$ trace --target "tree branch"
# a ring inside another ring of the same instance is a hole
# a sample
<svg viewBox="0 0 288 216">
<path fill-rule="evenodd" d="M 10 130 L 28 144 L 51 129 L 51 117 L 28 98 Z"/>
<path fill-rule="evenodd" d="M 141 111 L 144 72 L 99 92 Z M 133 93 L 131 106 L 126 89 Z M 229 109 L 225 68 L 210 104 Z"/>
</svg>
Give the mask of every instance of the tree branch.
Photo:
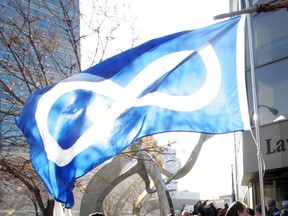
<svg viewBox="0 0 288 216">
<path fill-rule="evenodd" d="M 28 182 L 25 178 L 25 177 L 22 176 L 20 172 L 16 170 L 12 167 L 3 159 L 0 160 L 0 165 L 2 170 L 9 173 L 9 174 L 13 175 L 13 177 L 18 179 L 25 185 L 27 189 L 33 193 L 37 201 L 42 212 L 46 211 L 45 210 L 44 204 L 43 204 L 40 192 L 40 189 L 34 184 L 32 184 Z M 32 182 L 33 183 L 33 181 L 32 179 L 28 179 Z"/>
</svg>

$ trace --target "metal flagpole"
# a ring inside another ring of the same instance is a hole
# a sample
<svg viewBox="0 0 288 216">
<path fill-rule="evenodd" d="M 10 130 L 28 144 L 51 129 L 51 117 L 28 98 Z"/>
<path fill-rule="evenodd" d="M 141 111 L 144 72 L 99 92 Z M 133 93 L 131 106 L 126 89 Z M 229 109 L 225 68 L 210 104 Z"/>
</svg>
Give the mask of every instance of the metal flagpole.
<svg viewBox="0 0 288 216">
<path fill-rule="evenodd" d="M 249 13 L 252 13 L 256 12 L 258 14 L 264 12 L 270 12 L 283 8 L 287 8 L 288 10 L 288 0 L 283 0 L 282 2 L 271 4 L 273 3 L 265 3 L 258 5 L 255 7 L 248 7 L 242 10 L 230 12 L 231 13 L 226 13 L 215 16 L 214 19 L 221 19 L 236 16 Z"/>
<path fill-rule="evenodd" d="M 251 73 L 252 93 L 253 102 L 254 116 L 255 116 L 254 120 L 255 124 L 255 128 L 256 140 L 255 140 L 257 148 L 258 167 L 259 177 L 260 196 L 261 202 L 261 206 L 262 216 L 266 216 L 265 204 L 264 197 L 264 190 L 263 177 L 262 154 L 261 150 L 260 133 L 259 127 L 258 110 L 258 106 L 256 90 L 255 72 L 254 57 L 253 41 L 252 34 L 251 19 L 251 15 L 250 12 L 247 16 L 247 20 L 248 40 L 249 51 L 250 63 Z M 249 0 L 245 0 L 246 4 L 246 7 L 249 7 Z"/>
</svg>

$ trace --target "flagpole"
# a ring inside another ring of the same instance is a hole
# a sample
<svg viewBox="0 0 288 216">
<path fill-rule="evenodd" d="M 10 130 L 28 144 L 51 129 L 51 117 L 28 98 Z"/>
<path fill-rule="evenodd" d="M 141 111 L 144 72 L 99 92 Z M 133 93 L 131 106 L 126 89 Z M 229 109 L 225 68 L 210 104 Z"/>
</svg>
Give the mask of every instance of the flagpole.
<svg viewBox="0 0 288 216">
<path fill-rule="evenodd" d="M 233 168 L 233 164 L 231 164 L 231 170 L 232 184 L 232 189 L 231 202 L 232 204 L 235 200 L 236 202 L 236 197 L 234 187 L 234 181 Z"/>
<path fill-rule="evenodd" d="M 244 10 L 235 11 L 228 13 L 221 14 L 214 17 L 215 20 L 218 19 L 228 18 L 231 17 L 245 14 L 250 13 L 254 13 L 254 12 L 258 13 L 265 12 L 271 12 L 279 9 L 286 8 L 288 9 L 288 0 L 283 0 L 283 2 L 271 4 L 272 3 L 267 3 L 261 4 L 255 7 L 248 8 L 242 9 Z"/>
<path fill-rule="evenodd" d="M 262 158 L 261 146 L 260 137 L 259 123 L 258 114 L 258 106 L 256 90 L 255 72 L 254 55 L 253 42 L 252 33 L 251 20 L 251 16 L 250 12 L 247 16 L 248 41 L 249 51 L 250 62 L 251 74 L 252 91 L 253 105 L 254 112 L 255 118 L 254 117 L 255 128 L 256 140 L 255 140 L 257 148 L 258 169 L 259 175 L 259 182 L 260 194 L 261 206 L 262 216 L 266 216 L 265 206 L 264 195 L 263 173 Z M 245 0 L 246 4 L 246 7 L 249 7 L 249 0 Z"/>
</svg>

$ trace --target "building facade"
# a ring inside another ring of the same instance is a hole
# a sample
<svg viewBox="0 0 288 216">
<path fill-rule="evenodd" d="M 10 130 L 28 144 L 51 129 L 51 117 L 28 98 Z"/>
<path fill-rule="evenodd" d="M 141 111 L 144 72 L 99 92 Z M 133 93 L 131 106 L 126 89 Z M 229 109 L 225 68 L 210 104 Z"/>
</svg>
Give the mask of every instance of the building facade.
<svg viewBox="0 0 288 216">
<path fill-rule="evenodd" d="M 24 102 L 31 93 L 46 86 L 57 82 L 79 71 L 77 65 L 79 64 L 80 52 L 80 46 L 79 42 L 80 34 L 80 19 L 79 4 L 78 0 L 67 1 L 65 5 L 62 1 L 54 0 L 37 0 L 33 1 L 23 0 L 12 1 L 8 0 L 2 0 L 0 4 L 1 17 L 0 22 L 0 73 L 1 83 L 0 87 L 1 99 L 0 125 L 1 131 L 0 135 L 1 143 L 4 147 L 9 147 L 10 143 L 17 143 L 19 138 L 25 143 L 24 137 L 18 137 L 21 133 L 15 123 L 15 116 L 21 112 Z"/>
<path fill-rule="evenodd" d="M 0 7 L 1 14 L 0 21 L 0 81 L 0 154 L 1 165 L 0 174 L 0 215 L 39 215 L 43 210 L 40 200 L 44 202 L 45 208 L 49 196 L 44 185 L 38 183 L 41 181 L 29 164 L 29 146 L 25 138 L 15 123 L 15 116 L 19 115 L 28 96 L 33 92 L 48 85 L 56 82 L 78 71 L 77 66 L 77 57 L 80 57 L 80 48 L 78 40 L 80 36 L 80 25 L 79 0 L 66 1 L 52 0 L 0 0 Z M 39 190 L 41 197 L 32 193 Z M 2 164 L 6 165 L 4 170 Z"/>
<path fill-rule="evenodd" d="M 288 120 L 287 122 L 288 113 L 288 23 L 283 20 L 288 20 L 288 13 L 286 9 L 281 9 L 268 12 L 251 14 L 251 24 L 254 64 L 250 64 L 250 58 L 248 42 L 248 32 L 246 35 L 246 63 L 245 68 L 246 74 L 248 101 L 249 111 L 252 127 L 252 131 L 246 131 L 242 133 L 236 133 L 235 138 L 236 172 L 235 176 L 236 182 L 236 191 L 238 200 L 242 200 L 252 207 L 261 203 L 259 180 L 259 174 L 258 157 L 263 165 L 263 186 L 265 205 L 271 199 L 275 200 L 279 209 L 288 199 Z M 254 141 L 255 137 L 255 132 L 252 90 L 256 89 L 258 119 L 259 125 L 260 143 L 261 147 L 258 150 Z M 245 1 L 230 1 L 231 6 L 231 10 L 246 8 Z M 254 0 L 250 2 L 249 7 L 256 7 L 267 2 Z M 254 68 L 256 85 L 252 87 L 251 70 L 253 74 Z M 275 1 L 276 4 L 282 1 Z"/>
</svg>

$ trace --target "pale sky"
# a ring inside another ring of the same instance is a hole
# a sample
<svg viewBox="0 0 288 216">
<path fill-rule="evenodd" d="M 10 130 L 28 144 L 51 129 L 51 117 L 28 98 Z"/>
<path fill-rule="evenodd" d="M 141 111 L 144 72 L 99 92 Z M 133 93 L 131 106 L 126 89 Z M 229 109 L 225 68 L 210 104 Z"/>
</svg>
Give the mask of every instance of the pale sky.
<svg viewBox="0 0 288 216">
<path fill-rule="evenodd" d="M 221 21 L 221 20 L 214 21 L 213 17 L 220 14 L 228 12 L 228 6 L 229 0 L 206 0 L 204 1 L 188 0 L 123 0 L 109 0 L 108 4 L 117 4 L 118 9 L 117 13 L 120 18 L 125 17 L 126 25 L 121 20 L 121 28 L 117 29 L 117 34 L 114 40 L 110 41 L 107 48 L 110 57 L 120 52 L 119 50 L 125 51 L 131 47 L 131 28 L 133 25 L 134 31 L 134 36 L 138 36 L 139 38 L 134 46 L 139 45 L 154 38 L 156 38 L 182 31 L 196 29 Z M 84 35 L 90 34 L 89 30 L 83 26 L 88 23 L 89 28 L 98 28 L 97 17 L 91 8 L 95 5 L 91 2 L 96 1 L 99 5 L 101 0 L 94 0 L 92 1 L 81 1 L 82 15 L 87 15 L 81 20 L 86 20 L 85 22 L 81 21 L 81 34 Z M 95 54 L 95 48 L 98 38 L 91 36 L 81 39 L 81 55 L 82 69 L 84 70 L 91 65 L 87 59 Z M 124 3 L 126 7 L 123 6 Z"/>
<path fill-rule="evenodd" d="M 228 6 L 229 0 L 207 0 L 203 1 L 189 0 L 179 0 L 175 1 L 169 0 L 142 0 L 138 1 L 132 0 L 131 4 L 133 8 L 133 11 L 137 12 L 138 18 L 139 23 L 143 23 L 141 25 L 143 34 L 147 35 L 147 40 L 157 37 L 162 36 L 180 31 L 186 30 L 190 30 L 201 27 L 206 26 L 215 22 L 213 17 L 220 14 L 228 12 Z"/>
<path fill-rule="evenodd" d="M 179 180 L 178 181 L 178 190 L 181 191 L 187 190 L 191 192 L 196 192 L 200 193 L 200 198 L 204 200 L 218 198 L 222 195 L 230 195 L 232 192 L 232 188 L 231 165 L 233 164 L 234 156 L 234 133 L 222 135 L 215 135 L 204 143 L 195 165 L 187 175 Z M 183 133 L 169 133 L 155 136 L 159 145 L 167 145 L 168 141 L 176 141 L 176 144 L 172 145 L 172 147 L 177 149 L 177 156 L 182 162 L 182 166 L 184 165 L 194 147 L 197 143 L 199 135 L 192 133 Z"/>
<path fill-rule="evenodd" d="M 135 33 L 140 35 L 141 40 L 137 41 L 137 45 L 152 39 L 181 31 L 194 29 L 203 27 L 214 23 L 213 17 L 220 14 L 229 12 L 228 7 L 229 0 L 207 0 L 203 1 L 189 0 L 179 0 L 175 1 L 169 0 L 116 0 L 120 4 L 130 4 L 130 9 L 131 17 L 137 16 L 137 20 L 136 24 Z M 205 142 L 197 161 L 191 172 L 185 177 L 178 181 L 178 190 L 188 190 L 192 192 L 199 192 L 202 199 L 208 199 L 217 198 L 221 195 L 226 195 L 231 194 L 232 190 L 231 181 L 231 165 L 233 162 L 234 138 L 232 133 L 227 135 L 217 135 Z M 180 133 L 174 133 L 160 139 L 161 144 L 166 144 L 169 140 L 177 140 L 178 156 L 184 160 L 188 157 L 193 148 L 196 143 L 191 141 L 193 134 L 184 135 Z M 95 42 L 86 40 L 87 47 L 91 47 Z M 123 37 L 123 42 L 129 36 L 122 33 L 119 38 Z M 119 44 L 118 42 L 114 45 L 116 50 Z"/>
</svg>

